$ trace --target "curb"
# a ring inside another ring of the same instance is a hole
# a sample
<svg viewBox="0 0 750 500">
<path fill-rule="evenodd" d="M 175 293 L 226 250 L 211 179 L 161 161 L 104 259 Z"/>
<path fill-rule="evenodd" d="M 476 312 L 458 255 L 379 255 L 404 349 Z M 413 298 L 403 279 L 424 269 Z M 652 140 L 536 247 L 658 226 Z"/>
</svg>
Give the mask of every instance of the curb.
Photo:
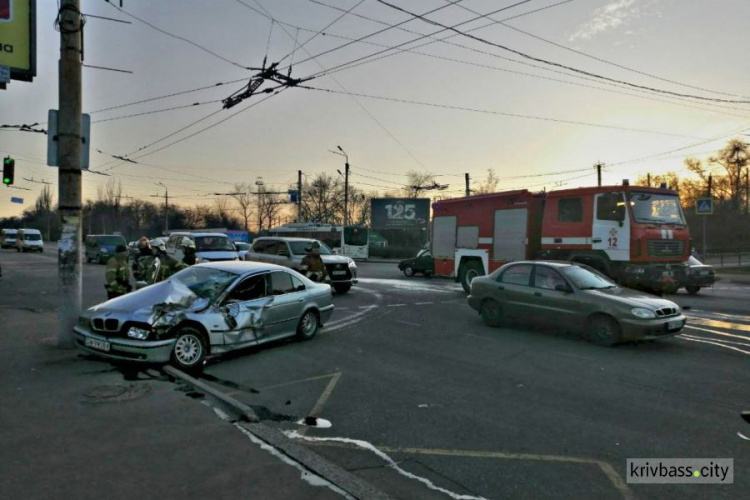
<svg viewBox="0 0 750 500">
<path fill-rule="evenodd" d="M 239 423 L 240 426 L 260 440 L 283 453 L 306 468 L 340 488 L 355 498 L 360 499 L 369 499 L 388 500 L 390 497 L 360 478 L 295 442 L 279 431 L 262 424 L 253 409 L 203 382 L 171 366 L 166 366 L 162 369 L 170 375 L 187 383 L 203 392 L 207 393 L 233 408 L 244 416 L 250 423 Z"/>
</svg>

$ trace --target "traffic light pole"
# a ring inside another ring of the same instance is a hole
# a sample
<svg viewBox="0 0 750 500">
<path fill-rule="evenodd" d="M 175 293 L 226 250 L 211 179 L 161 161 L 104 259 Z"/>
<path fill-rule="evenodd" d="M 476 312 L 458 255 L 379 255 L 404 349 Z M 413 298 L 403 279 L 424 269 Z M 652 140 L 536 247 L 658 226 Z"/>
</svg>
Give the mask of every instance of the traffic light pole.
<svg viewBox="0 0 750 500">
<path fill-rule="evenodd" d="M 58 145 L 58 185 L 58 207 L 62 230 L 58 251 L 59 310 L 58 315 L 58 346 L 63 347 L 74 347 L 73 329 L 80 313 L 82 304 L 82 185 L 81 158 L 82 138 L 81 131 L 82 79 L 81 72 L 82 26 L 79 0 L 61 0 L 59 16 L 60 35 Z"/>
</svg>

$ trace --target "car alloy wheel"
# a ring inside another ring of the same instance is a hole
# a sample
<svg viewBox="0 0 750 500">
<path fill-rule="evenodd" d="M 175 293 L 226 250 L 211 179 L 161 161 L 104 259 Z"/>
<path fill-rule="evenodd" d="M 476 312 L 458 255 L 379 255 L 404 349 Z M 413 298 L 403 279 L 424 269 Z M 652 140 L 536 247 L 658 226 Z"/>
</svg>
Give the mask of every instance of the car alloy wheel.
<svg viewBox="0 0 750 500">
<path fill-rule="evenodd" d="M 308 340 L 314 337 L 317 331 L 318 325 L 318 319 L 317 314 L 313 311 L 307 311 L 300 320 L 297 331 L 299 337 L 304 340 Z"/>
<path fill-rule="evenodd" d="M 206 355 L 206 346 L 201 334 L 193 328 L 186 328 L 179 331 L 172 350 L 172 357 L 174 362 L 181 368 L 189 370 L 201 366 Z"/>
<path fill-rule="evenodd" d="M 403 269 L 403 272 L 406 277 L 412 277 L 414 274 L 414 270 L 412 267 L 408 266 Z"/>
</svg>

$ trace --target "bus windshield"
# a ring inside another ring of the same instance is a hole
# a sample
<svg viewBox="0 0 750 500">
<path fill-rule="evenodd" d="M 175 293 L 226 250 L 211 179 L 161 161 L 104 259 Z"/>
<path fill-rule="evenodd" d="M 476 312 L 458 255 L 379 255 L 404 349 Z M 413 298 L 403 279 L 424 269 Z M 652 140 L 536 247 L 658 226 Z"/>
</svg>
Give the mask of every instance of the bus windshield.
<svg viewBox="0 0 750 500">
<path fill-rule="evenodd" d="M 631 209 L 636 222 L 645 223 L 668 224 L 673 224 L 686 225 L 678 197 L 673 195 L 650 193 L 641 193 L 635 192 L 628 195 Z"/>
<path fill-rule="evenodd" d="M 366 228 L 352 227 L 345 227 L 344 230 L 344 243 L 347 245 L 360 246 L 364 246 L 368 245 L 368 232 Z"/>
</svg>

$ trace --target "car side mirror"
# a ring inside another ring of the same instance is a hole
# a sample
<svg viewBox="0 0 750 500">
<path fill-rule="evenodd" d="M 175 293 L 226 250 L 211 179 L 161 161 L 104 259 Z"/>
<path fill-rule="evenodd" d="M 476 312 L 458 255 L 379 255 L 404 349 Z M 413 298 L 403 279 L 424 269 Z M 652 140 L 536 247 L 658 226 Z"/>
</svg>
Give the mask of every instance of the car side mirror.
<svg viewBox="0 0 750 500">
<path fill-rule="evenodd" d="M 557 291 L 568 293 L 572 293 L 572 291 L 568 285 L 564 284 L 557 284 L 554 289 Z"/>
<path fill-rule="evenodd" d="M 226 310 L 228 314 L 234 318 L 238 316 L 240 311 L 240 307 L 239 303 L 235 302 L 229 302 L 225 307 Z"/>
</svg>

